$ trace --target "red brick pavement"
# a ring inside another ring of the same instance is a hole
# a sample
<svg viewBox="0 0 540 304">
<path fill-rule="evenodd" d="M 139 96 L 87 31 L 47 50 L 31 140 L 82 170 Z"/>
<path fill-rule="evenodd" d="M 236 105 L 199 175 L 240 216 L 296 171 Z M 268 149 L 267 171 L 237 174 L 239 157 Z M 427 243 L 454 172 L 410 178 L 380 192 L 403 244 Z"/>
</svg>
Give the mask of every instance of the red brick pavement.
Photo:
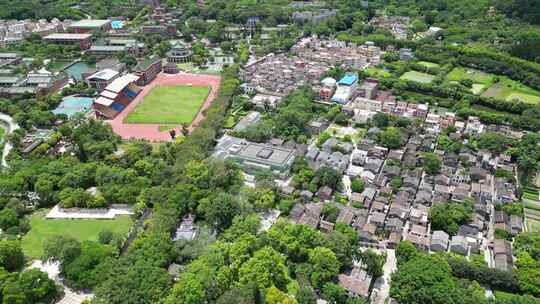
<svg viewBox="0 0 540 304">
<path fill-rule="evenodd" d="M 221 79 L 219 76 L 196 74 L 178 74 L 172 75 L 161 73 L 149 84 L 143 88 L 143 89 L 133 101 L 119 114 L 113 120 L 109 121 L 115 133 L 119 135 L 124 139 L 145 139 L 151 141 L 171 141 L 169 131 L 159 132 L 159 124 L 126 124 L 122 121 L 154 87 L 160 85 L 186 85 L 190 84 L 196 86 L 211 86 L 211 91 L 201 107 L 201 109 L 188 128 L 191 132 L 204 118 L 202 112 L 208 108 L 217 95 Z M 180 134 L 180 126 L 175 128 L 177 134 Z"/>
</svg>

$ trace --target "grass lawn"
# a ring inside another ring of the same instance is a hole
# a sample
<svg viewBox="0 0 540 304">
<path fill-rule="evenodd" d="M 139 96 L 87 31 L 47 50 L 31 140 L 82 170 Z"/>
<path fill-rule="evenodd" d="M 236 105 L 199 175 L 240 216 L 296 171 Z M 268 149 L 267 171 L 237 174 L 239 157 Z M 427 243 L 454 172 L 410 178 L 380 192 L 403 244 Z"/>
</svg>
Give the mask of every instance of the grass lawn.
<svg viewBox="0 0 540 304">
<path fill-rule="evenodd" d="M 507 112 L 502 111 L 498 111 L 488 107 L 479 105 L 473 105 L 470 107 L 476 110 L 492 113 L 496 114 L 503 115 L 516 118 L 516 119 L 520 117 L 519 115 Z"/>
<path fill-rule="evenodd" d="M 503 303 L 537 303 L 535 302 L 531 302 L 530 298 L 523 296 L 515 294 L 505 292 L 496 290 L 494 290 L 494 294 L 496 299 L 503 301 L 505 302 Z"/>
<path fill-rule="evenodd" d="M 236 122 L 235 116 L 234 116 L 230 114 L 229 115 L 226 119 L 224 124 L 224 128 L 229 129 L 233 128 L 235 126 Z"/>
<path fill-rule="evenodd" d="M 47 66 L 48 70 L 49 70 L 52 72 L 60 71 L 61 70 L 70 63 L 73 61 L 67 60 L 57 60 L 53 59 Z"/>
<path fill-rule="evenodd" d="M 128 116 L 124 119 L 124 123 L 155 124 L 173 124 L 178 125 L 184 123 L 190 124 L 199 111 L 201 106 L 208 95 L 210 91 L 210 87 L 196 86 L 182 86 L 164 85 L 156 87 L 150 91 Z"/>
<path fill-rule="evenodd" d="M 380 78 L 385 78 L 390 77 L 393 75 L 391 73 L 383 69 L 372 67 L 368 67 L 370 68 L 366 68 L 364 71 L 369 77 Z"/>
<path fill-rule="evenodd" d="M 523 192 L 523 197 L 531 200 L 538 200 L 539 196 L 538 197 L 538 193 Z"/>
<path fill-rule="evenodd" d="M 509 101 L 515 99 L 519 100 L 526 103 L 540 103 L 540 92 L 534 89 L 524 85 L 517 81 L 512 80 L 506 77 L 501 76 L 500 81 L 494 84 L 485 91 L 482 95 L 484 97 L 491 97 L 505 100 Z"/>
<path fill-rule="evenodd" d="M 512 92 L 507 96 L 506 100 L 510 101 L 515 99 L 519 100 L 523 102 L 530 103 L 540 103 L 540 96 L 536 95 L 532 95 L 524 93 L 518 92 Z"/>
<path fill-rule="evenodd" d="M 189 71 L 193 69 L 194 69 L 194 65 L 193 64 L 188 62 L 189 63 L 181 63 L 177 64 L 177 67 L 181 70 L 185 71 Z"/>
<path fill-rule="evenodd" d="M 522 202 L 525 208 L 532 213 L 536 213 L 540 219 L 540 210 L 540 201 L 539 203 L 536 199 L 534 200 L 529 199 L 525 197 L 523 197 L 522 200 Z"/>
<path fill-rule="evenodd" d="M 530 209 L 531 205 L 529 204 L 524 204 L 524 216 L 527 226 L 528 229 L 534 231 L 540 231 L 540 210 L 536 209 Z"/>
<path fill-rule="evenodd" d="M 528 218 L 526 220 L 527 232 L 540 232 L 540 221 L 538 220 L 536 220 Z"/>
<path fill-rule="evenodd" d="M 327 132 L 335 137 L 343 139 L 344 137 L 348 135 L 354 142 L 358 142 L 359 140 L 363 138 L 367 130 L 360 128 L 347 127 L 343 127 L 334 123 L 332 123 L 327 129 L 325 132 Z"/>
<path fill-rule="evenodd" d="M 482 84 L 488 87 L 492 82 L 495 75 L 483 72 L 483 71 L 467 68 L 459 67 L 455 67 L 451 72 L 446 75 L 446 79 L 449 81 L 454 81 L 458 82 L 461 80 L 468 79 L 472 80 L 475 84 Z"/>
<path fill-rule="evenodd" d="M 439 68 L 440 66 L 439 64 L 431 62 L 423 61 L 419 61 L 418 64 L 424 66 L 428 68 Z"/>
<path fill-rule="evenodd" d="M 478 95 L 478 94 L 482 93 L 482 92 L 485 87 L 485 85 L 484 84 L 480 84 L 474 83 L 471 88 L 470 91 L 474 94 Z"/>
<path fill-rule="evenodd" d="M 112 220 L 78 220 L 60 219 L 56 220 L 50 219 L 44 219 L 42 211 L 31 216 L 30 220 L 31 230 L 22 238 L 22 247 L 25 254 L 32 258 L 40 258 L 43 254 L 43 242 L 51 236 L 58 235 L 70 236 L 80 241 L 90 240 L 97 241 L 99 232 L 103 230 L 109 230 L 116 233 L 127 233 L 133 222 L 129 216 L 119 216 Z"/>
<path fill-rule="evenodd" d="M 413 81 L 423 83 L 430 83 L 434 80 L 435 76 L 429 74 L 416 71 L 410 71 L 405 73 L 399 78 L 401 79 Z"/>
<path fill-rule="evenodd" d="M 222 70 L 222 66 L 212 65 L 206 68 L 200 68 L 191 63 L 187 62 L 189 63 L 183 63 L 177 64 L 177 66 L 179 70 L 193 73 L 201 74 L 220 75 Z"/>
<path fill-rule="evenodd" d="M 0 145 L 3 141 L 4 135 L 5 134 L 5 130 L 0 124 Z"/>
<path fill-rule="evenodd" d="M 118 149 L 119 150 L 123 150 L 124 152 L 135 142 L 137 142 L 137 140 L 124 140 L 119 144 Z M 152 147 L 154 151 L 155 151 L 165 143 L 163 142 L 148 142 Z M 182 136 L 177 134 L 177 137 Z"/>
</svg>

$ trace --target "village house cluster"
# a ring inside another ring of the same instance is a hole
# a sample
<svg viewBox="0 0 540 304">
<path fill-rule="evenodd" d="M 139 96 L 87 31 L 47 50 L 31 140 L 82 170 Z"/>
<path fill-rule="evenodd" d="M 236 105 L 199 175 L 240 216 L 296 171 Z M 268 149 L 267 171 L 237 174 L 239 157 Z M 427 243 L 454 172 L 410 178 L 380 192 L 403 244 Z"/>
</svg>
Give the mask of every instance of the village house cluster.
<svg viewBox="0 0 540 304">
<path fill-rule="evenodd" d="M 456 126 L 456 131 L 448 134 L 453 140 L 464 141 L 467 130 L 475 129 L 475 118 L 462 122 L 441 117 L 436 123 L 440 126 L 435 129 L 423 124 L 423 130 L 402 138 L 403 149 L 390 150 L 377 145 L 370 135 L 382 132 L 376 128 L 369 129 L 368 136 L 355 145 L 334 137 L 328 139 L 320 148 L 311 144 L 304 157 L 314 169 L 329 166 L 344 174 L 347 179 L 359 178 L 365 182 L 365 189 L 360 193 L 335 193 L 328 187 L 322 187 L 315 193 L 305 190 L 298 194 L 304 202 L 294 205 L 289 217 L 292 222 L 309 225 L 327 232 L 332 230 L 335 223 L 340 222 L 350 225 L 356 229 L 363 244 L 368 247 L 393 248 L 402 240 L 409 240 L 420 250 L 435 252 L 452 252 L 466 256 L 477 254 L 485 256 L 490 266 L 504 270 L 512 269 L 512 251 L 508 241 L 500 240 L 490 243 L 495 229 L 503 229 L 513 236 L 521 232 L 523 225 L 520 216 L 507 216 L 501 211 L 494 211 L 495 204 L 504 204 L 516 201 L 516 186 L 511 178 L 497 177 L 493 172 L 505 171 L 510 176 L 515 177 L 516 165 L 508 155 L 495 155 L 485 151 L 478 152 L 465 148 L 457 152 L 445 152 L 437 147 L 437 137 L 443 125 Z M 431 207 L 435 204 L 446 204 L 450 203 L 469 204 L 473 209 L 471 221 L 460 226 L 455 236 L 443 231 L 432 229 L 429 216 Z M 434 175 L 427 175 L 423 169 L 423 155 L 427 152 L 434 153 L 443 161 L 440 171 Z M 341 209 L 336 221 L 329 221 L 322 214 L 324 204 L 332 204 Z M 336 203 L 336 196 L 348 196 L 348 204 Z M 391 182 L 397 178 L 400 182 L 399 187 L 393 186 Z M 447 117 L 453 118 L 452 113 L 445 113 Z M 285 192 L 294 191 L 285 188 Z"/>
<path fill-rule="evenodd" d="M 393 36 L 397 39 L 407 39 L 408 31 L 410 23 L 410 17 L 400 16 L 390 16 L 385 15 L 379 16 L 373 18 L 369 23 L 371 25 L 377 27 L 386 29 L 391 32 Z"/>
<path fill-rule="evenodd" d="M 382 52 L 380 48 L 369 42 L 359 46 L 336 40 L 324 41 L 312 37 L 300 40 L 292 49 L 290 55 L 284 54 L 270 54 L 244 67 L 240 76 L 246 83 L 244 87 L 247 91 L 265 93 L 275 95 L 285 95 L 302 84 L 320 85 L 321 78 L 332 66 L 341 67 L 345 69 L 362 69 L 379 63 Z"/>
</svg>

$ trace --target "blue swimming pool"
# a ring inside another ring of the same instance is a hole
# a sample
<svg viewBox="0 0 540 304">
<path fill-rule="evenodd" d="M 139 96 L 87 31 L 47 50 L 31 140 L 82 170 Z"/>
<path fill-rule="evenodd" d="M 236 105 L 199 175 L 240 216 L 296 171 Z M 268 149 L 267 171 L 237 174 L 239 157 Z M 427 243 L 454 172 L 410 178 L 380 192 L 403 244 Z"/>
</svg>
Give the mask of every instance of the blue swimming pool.
<svg viewBox="0 0 540 304">
<path fill-rule="evenodd" d="M 56 109 L 52 111 L 55 114 L 64 114 L 70 117 L 77 113 L 85 113 L 92 108 L 93 99 L 89 97 L 68 96 L 63 98 L 62 102 L 60 104 Z"/>
</svg>

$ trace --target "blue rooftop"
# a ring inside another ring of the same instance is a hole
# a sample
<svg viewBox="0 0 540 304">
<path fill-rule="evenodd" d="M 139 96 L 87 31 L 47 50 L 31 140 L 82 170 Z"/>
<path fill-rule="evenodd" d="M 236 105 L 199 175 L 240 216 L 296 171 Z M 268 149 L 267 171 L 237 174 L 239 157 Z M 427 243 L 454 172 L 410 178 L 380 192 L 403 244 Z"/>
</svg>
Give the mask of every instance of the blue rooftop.
<svg viewBox="0 0 540 304">
<path fill-rule="evenodd" d="M 119 20 L 115 20 L 111 22 L 111 27 L 114 29 L 119 29 L 123 28 L 124 24 L 124 21 Z"/>
<path fill-rule="evenodd" d="M 349 74 L 347 75 L 346 75 L 340 80 L 338 84 L 341 85 L 348 85 L 348 86 L 352 85 L 358 81 L 358 79 L 356 75 Z"/>
</svg>

